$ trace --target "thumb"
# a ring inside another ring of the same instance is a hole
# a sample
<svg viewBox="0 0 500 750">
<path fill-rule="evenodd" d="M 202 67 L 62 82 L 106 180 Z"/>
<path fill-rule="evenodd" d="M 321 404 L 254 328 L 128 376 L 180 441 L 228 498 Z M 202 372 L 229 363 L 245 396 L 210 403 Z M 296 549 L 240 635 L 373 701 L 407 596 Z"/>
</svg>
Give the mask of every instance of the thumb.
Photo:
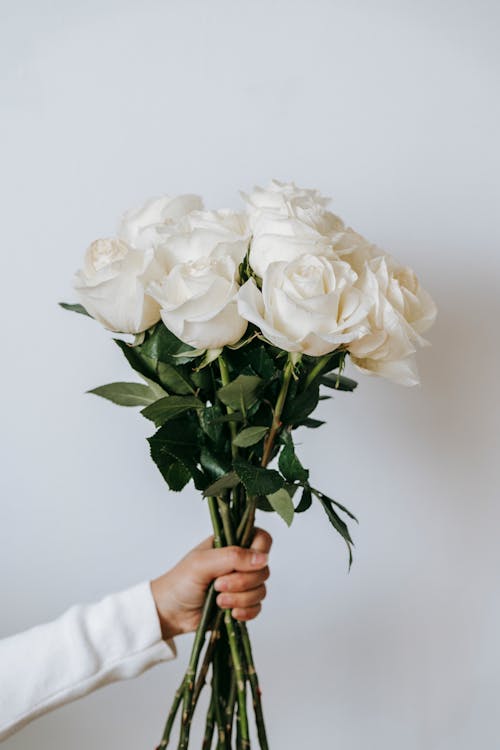
<svg viewBox="0 0 500 750">
<path fill-rule="evenodd" d="M 260 569 L 266 566 L 268 561 L 268 553 L 251 548 L 247 549 L 236 546 L 227 546 L 229 547 L 206 549 L 198 549 L 194 560 L 197 574 L 200 580 L 204 583 L 208 583 L 220 576 L 236 571 L 246 572 Z"/>
</svg>

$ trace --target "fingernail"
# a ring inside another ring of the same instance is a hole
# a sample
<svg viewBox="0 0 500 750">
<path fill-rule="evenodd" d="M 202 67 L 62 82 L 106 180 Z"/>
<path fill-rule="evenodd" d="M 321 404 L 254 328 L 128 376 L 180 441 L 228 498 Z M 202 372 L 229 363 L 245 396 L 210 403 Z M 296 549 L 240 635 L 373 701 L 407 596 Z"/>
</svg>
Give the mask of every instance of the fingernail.
<svg viewBox="0 0 500 750">
<path fill-rule="evenodd" d="M 254 552 L 251 557 L 251 565 L 256 566 L 262 566 L 267 563 L 268 558 L 268 554 L 263 552 Z"/>
<path fill-rule="evenodd" d="M 223 591 L 227 590 L 227 582 L 223 579 L 216 579 L 214 583 L 214 588 L 218 591 Z"/>
<path fill-rule="evenodd" d="M 230 597 L 223 595 L 219 595 L 221 596 L 218 596 L 216 601 L 217 601 L 218 606 L 223 607 L 221 608 L 228 607 L 230 604 Z"/>
</svg>

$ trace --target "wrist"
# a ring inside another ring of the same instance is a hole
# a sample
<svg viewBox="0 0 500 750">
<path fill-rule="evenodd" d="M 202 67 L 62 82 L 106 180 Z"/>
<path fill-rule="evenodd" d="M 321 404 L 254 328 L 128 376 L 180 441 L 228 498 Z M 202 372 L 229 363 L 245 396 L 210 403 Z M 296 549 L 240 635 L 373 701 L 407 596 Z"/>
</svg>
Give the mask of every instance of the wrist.
<svg viewBox="0 0 500 750">
<path fill-rule="evenodd" d="M 169 602 L 169 597 L 165 595 L 165 587 L 166 583 L 165 579 L 167 574 L 158 578 L 150 581 L 151 590 L 155 604 L 162 635 L 162 639 L 166 641 L 175 637 L 183 632 L 181 625 L 177 621 L 174 609 Z"/>
</svg>

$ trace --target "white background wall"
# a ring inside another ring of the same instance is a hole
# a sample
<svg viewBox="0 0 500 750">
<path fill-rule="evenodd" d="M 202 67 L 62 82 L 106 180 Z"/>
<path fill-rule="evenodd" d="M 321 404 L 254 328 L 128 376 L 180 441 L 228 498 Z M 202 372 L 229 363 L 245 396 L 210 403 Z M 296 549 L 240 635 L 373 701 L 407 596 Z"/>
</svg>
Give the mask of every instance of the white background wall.
<svg viewBox="0 0 500 750">
<path fill-rule="evenodd" d="M 359 516 L 354 567 L 347 576 L 345 550 L 317 506 L 287 530 L 279 519 L 261 518 L 274 535 L 273 573 L 263 614 L 251 628 L 262 679 L 273 750 L 309 747 L 383 750 L 493 750 L 499 743 L 500 631 L 498 459 L 499 283 L 499 5 L 493 0 L 378 0 L 128 1 L 1 0 L 0 231 L 1 232 L 0 629 L 3 636 L 54 617 L 75 602 L 88 601 L 161 573 L 209 530 L 207 513 L 194 490 L 171 495 L 147 455 L 147 424 L 136 414 L 83 394 L 87 388 L 130 375 L 119 352 L 99 326 L 57 308 L 58 299 L 73 300 L 70 279 L 91 239 L 112 233 L 120 212 L 154 194 L 200 191 L 210 207 L 240 205 L 237 191 L 275 177 L 319 188 L 335 197 L 334 209 L 351 224 L 415 269 L 439 305 L 441 315 L 419 360 L 423 385 L 410 390 L 362 375 L 357 393 L 340 395 L 319 409 L 329 425 L 303 436 L 301 454 L 316 483 L 353 508 Z M 111 686 L 37 721 L 5 743 L 6 750 L 64 748 L 153 748 L 187 657 L 190 638 L 179 639 L 180 658 L 132 681 Z"/>
</svg>

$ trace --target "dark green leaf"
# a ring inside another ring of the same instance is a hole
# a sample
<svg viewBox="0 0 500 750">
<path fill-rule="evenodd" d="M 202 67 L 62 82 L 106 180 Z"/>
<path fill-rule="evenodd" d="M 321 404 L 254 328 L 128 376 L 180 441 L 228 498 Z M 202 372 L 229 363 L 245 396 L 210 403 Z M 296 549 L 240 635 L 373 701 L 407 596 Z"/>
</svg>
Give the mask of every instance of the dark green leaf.
<svg viewBox="0 0 500 750">
<path fill-rule="evenodd" d="M 320 384 L 330 388 L 336 389 L 342 391 L 349 391 L 351 392 L 357 387 L 358 383 L 354 380 L 340 374 L 331 374 L 329 375 L 325 375 L 320 378 Z"/>
<path fill-rule="evenodd" d="M 196 389 L 207 390 L 211 389 L 212 385 L 212 380 L 211 373 L 210 369 L 205 369 L 194 371 L 190 374 L 191 381 L 194 385 Z"/>
<path fill-rule="evenodd" d="M 191 359 L 189 356 L 177 356 L 184 354 L 189 355 L 193 348 L 182 342 L 161 322 L 155 327 L 141 346 L 141 353 L 155 360 L 172 364 L 177 365 L 183 364 Z"/>
<path fill-rule="evenodd" d="M 205 446 L 201 448 L 200 459 L 200 463 L 212 482 L 226 475 L 230 468 L 229 462 L 225 455 L 218 454 Z"/>
<path fill-rule="evenodd" d="M 122 406 L 142 406 L 151 404 L 158 398 L 148 385 L 131 382 L 116 382 L 97 387 L 86 392 L 88 393 L 95 394 Z"/>
<path fill-rule="evenodd" d="M 178 395 L 194 394 L 194 389 L 187 379 L 182 373 L 180 366 L 176 366 L 163 362 L 159 362 L 157 368 L 157 375 L 161 383 L 171 392 Z"/>
<path fill-rule="evenodd" d="M 244 348 L 244 357 L 247 363 L 250 364 L 256 374 L 266 380 L 271 379 L 275 372 L 275 366 L 265 347 L 261 342 L 255 345 Z"/>
<path fill-rule="evenodd" d="M 141 411 L 144 417 L 154 422 L 157 427 L 178 416 L 189 409 L 199 409 L 203 408 L 203 404 L 200 400 L 193 396 L 182 396 L 172 395 L 160 399 L 152 403 Z"/>
<path fill-rule="evenodd" d="M 282 420 L 284 424 L 290 424 L 299 423 L 306 419 L 309 415 L 317 406 L 319 398 L 319 384 L 315 383 L 308 388 L 293 399 L 287 399 L 282 416 Z"/>
<path fill-rule="evenodd" d="M 255 466 L 241 459 L 235 459 L 233 462 L 234 469 L 240 478 L 249 495 L 267 495 L 275 492 L 282 487 L 284 483 L 284 479 L 276 470 L 263 468 Z"/>
<path fill-rule="evenodd" d="M 221 388 L 217 391 L 217 395 L 221 402 L 233 409 L 240 410 L 244 413 L 258 401 L 258 390 L 263 381 L 259 377 L 252 375 L 238 375 L 237 378 Z"/>
<path fill-rule="evenodd" d="M 219 423 L 236 422 L 240 422 L 244 421 L 244 415 L 240 412 L 234 412 L 230 414 L 224 414 L 226 415 L 221 414 L 221 416 L 214 419 L 215 422 Z"/>
<path fill-rule="evenodd" d="M 61 302 L 59 304 L 63 309 L 87 316 L 92 317 L 82 305 L 78 303 L 73 304 Z"/>
<path fill-rule="evenodd" d="M 222 410 L 219 404 L 217 403 L 212 406 L 206 406 L 198 412 L 198 416 L 201 427 L 203 431 L 215 445 L 221 446 L 225 441 L 224 435 L 226 431 L 222 423 L 221 424 Z"/>
<path fill-rule="evenodd" d="M 153 379 L 156 379 L 155 368 L 155 361 L 147 357 L 142 356 L 140 347 L 134 347 L 120 339 L 113 339 L 116 344 L 118 345 L 131 367 L 137 372 L 143 376 Z"/>
<path fill-rule="evenodd" d="M 266 512 L 274 512 L 273 508 L 270 504 L 266 496 L 258 496 L 256 502 L 256 507 L 260 510 Z"/>
<path fill-rule="evenodd" d="M 271 494 L 267 494 L 267 499 L 274 510 L 281 516 L 288 526 L 290 526 L 293 520 L 294 514 L 294 508 L 292 500 L 289 494 L 285 488 L 282 488 Z"/>
<path fill-rule="evenodd" d="M 229 489 L 236 487 L 241 481 L 236 472 L 232 471 L 217 480 L 204 490 L 204 496 L 217 496 Z"/>
<path fill-rule="evenodd" d="M 319 427 L 325 424 L 325 421 L 320 420 L 308 417 L 301 422 L 301 426 L 314 429 Z"/>
<path fill-rule="evenodd" d="M 164 460 L 160 470 L 171 491 L 181 491 L 191 479 L 191 474 L 188 468 L 182 463 L 169 456 L 169 460 Z"/>
<path fill-rule="evenodd" d="M 233 441 L 233 445 L 243 448 L 252 446 L 260 441 L 270 429 L 266 426 L 253 426 L 244 429 L 237 435 Z"/>
<path fill-rule="evenodd" d="M 300 513 L 304 512 L 309 509 L 312 503 L 312 494 L 310 488 L 306 486 L 303 490 L 300 502 L 295 509 L 295 513 Z"/>
<path fill-rule="evenodd" d="M 172 490 L 179 491 L 192 477 L 198 489 L 202 489 L 206 484 L 206 476 L 198 469 L 199 451 L 199 429 L 194 421 L 187 414 L 167 423 L 148 439 L 150 446 L 151 456 Z"/>
<path fill-rule="evenodd" d="M 351 567 L 352 561 L 352 551 L 351 547 L 353 544 L 348 528 L 344 521 L 340 518 L 333 508 L 331 503 L 323 497 L 318 497 L 331 523 L 338 533 L 342 536 L 346 543 L 349 555 L 349 568 Z"/>
<path fill-rule="evenodd" d="M 292 438 L 290 434 L 285 431 L 282 435 L 282 439 L 284 445 L 280 453 L 278 462 L 279 468 L 283 476 L 290 482 L 306 482 L 309 476 L 309 471 L 303 467 L 296 455 Z"/>
<path fill-rule="evenodd" d="M 321 500 L 325 500 L 330 503 L 332 503 L 338 507 L 342 511 L 347 514 L 350 518 L 357 522 L 359 521 L 354 514 L 347 508 L 337 501 L 327 496 L 323 493 L 316 489 L 311 487 L 311 491 L 317 498 Z"/>
</svg>

